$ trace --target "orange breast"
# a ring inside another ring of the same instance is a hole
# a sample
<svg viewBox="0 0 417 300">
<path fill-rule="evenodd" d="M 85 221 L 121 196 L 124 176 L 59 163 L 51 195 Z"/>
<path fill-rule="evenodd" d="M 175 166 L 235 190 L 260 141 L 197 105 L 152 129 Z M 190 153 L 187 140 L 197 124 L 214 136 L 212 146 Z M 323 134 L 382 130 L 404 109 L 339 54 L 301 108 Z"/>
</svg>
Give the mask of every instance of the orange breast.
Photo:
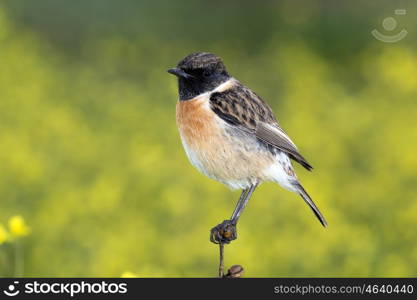
<svg viewBox="0 0 417 300">
<path fill-rule="evenodd" d="M 219 135 L 219 129 L 217 121 L 215 119 L 215 115 L 208 106 L 207 99 L 203 98 L 196 98 L 196 99 L 185 101 L 178 101 L 176 109 L 176 115 L 177 123 L 181 136 L 190 148 L 197 150 L 209 150 L 207 147 L 211 148 L 213 144 L 213 139 Z"/>
</svg>

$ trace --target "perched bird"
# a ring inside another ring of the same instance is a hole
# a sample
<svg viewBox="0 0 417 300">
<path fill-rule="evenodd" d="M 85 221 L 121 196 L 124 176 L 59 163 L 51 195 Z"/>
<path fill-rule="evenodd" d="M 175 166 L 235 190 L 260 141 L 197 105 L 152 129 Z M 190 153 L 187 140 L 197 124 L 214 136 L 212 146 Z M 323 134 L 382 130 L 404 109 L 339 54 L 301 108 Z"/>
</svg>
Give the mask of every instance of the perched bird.
<svg viewBox="0 0 417 300">
<path fill-rule="evenodd" d="M 326 226 L 326 221 L 306 191 L 299 182 L 292 166 L 291 159 L 300 164 L 309 171 L 313 168 L 299 152 L 296 146 L 280 126 L 268 104 L 252 91 L 230 75 L 220 58 L 210 53 L 202 52 L 188 55 L 178 63 L 177 67 L 167 71 L 178 77 L 179 97 L 176 107 L 176 119 L 183 146 L 190 161 L 198 170 L 207 176 L 220 182 L 233 189 L 242 189 L 242 193 L 230 220 L 226 220 L 212 229 L 210 237 L 212 242 L 221 244 L 228 243 L 237 238 L 236 225 L 240 215 L 257 186 L 264 181 L 271 181 L 279 184 L 284 188 L 300 195 L 312 210 L 323 226 Z"/>
</svg>

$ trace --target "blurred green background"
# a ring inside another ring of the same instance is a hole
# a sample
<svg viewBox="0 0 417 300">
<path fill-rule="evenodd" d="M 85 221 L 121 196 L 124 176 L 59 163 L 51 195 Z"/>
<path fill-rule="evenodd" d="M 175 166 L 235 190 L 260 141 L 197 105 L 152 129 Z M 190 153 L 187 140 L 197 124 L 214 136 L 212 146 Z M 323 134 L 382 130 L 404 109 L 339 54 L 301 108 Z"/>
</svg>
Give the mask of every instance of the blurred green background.
<svg viewBox="0 0 417 300">
<path fill-rule="evenodd" d="M 231 74 L 253 89 L 270 103 L 282 125 L 315 168 L 312 174 L 296 166 L 299 177 L 328 220 L 329 228 L 323 229 L 301 198 L 271 183 L 264 184 L 256 191 L 240 221 L 239 239 L 226 247 L 226 266 L 242 263 L 248 276 L 417 276 L 417 74 L 416 1 L 204 1 L 14 0 L 0 2 L 0 230 L 0 276 L 51 276 L 117 276 L 129 270 L 138 276 L 213 277 L 217 274 L 218 248 L 209 242 L 209 229 L 230 216 L 239 195 L 198 173 L 187 161 L 175 126 L 176 80 L 165 71 L 191 52 L 210 51 L 223 58 Z M 394 44 L 379 42 L 370 34 L 374 28 L 387 35 L 397 34 L 403 27 L 409 32 L 406 38 Z M 391 33 L 383 28 L 383 19 L 393 16 L 399 24 Z M 407 15 L 396 16 L 394 9 L 407 9 Z"/>
</svg>

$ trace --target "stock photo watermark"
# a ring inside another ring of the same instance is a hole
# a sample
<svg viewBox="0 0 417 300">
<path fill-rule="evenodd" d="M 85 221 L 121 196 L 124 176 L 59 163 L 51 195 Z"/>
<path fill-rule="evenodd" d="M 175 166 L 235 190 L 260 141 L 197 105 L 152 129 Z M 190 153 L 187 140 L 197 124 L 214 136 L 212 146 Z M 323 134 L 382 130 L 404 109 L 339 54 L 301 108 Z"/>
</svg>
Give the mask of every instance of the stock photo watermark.
<svg viewBox="0 0 417 300">
<path fill-rule="evenodd" d="M 407 36 L 408 32 L 407 30 L 403 28 L 398 33 L 391 35 L 384 34 L 375 29 L 371 32 L 374 37 L 380 41 L 387 43 L 395 43 L 403 39 Z M 382 25 L 383 29 L 387 32 L 389 32 L 393 33 L 397 28 L 397 20 L 393 17 L 387 17 L 383 20 Z M 407 13 L 406 9 L 396 9 L 394 12 L 396 16 L 403 16 Z"/>
<path fill-rule="evenodd" d="M 103 295 L 108 294 L 117 294 L 121 295 L 127 293 L 127 282 L 108 282 L 103 280 L 95 282 L 87 282 L 83 280 L 72 280 L 68 279 L 68 280 L 53 282 L 46 282 L 39 280 L 28 281 L 19 284 L 19 281 L 14 281 L 3 290 L 4 295 L 11 297 L 14 297 L 20 294 L 29 295 L 43 295 L 47 294 L 64 295 L 68 296 L 72 298 L 79 294 L 99 294 Z"/>
</svg>

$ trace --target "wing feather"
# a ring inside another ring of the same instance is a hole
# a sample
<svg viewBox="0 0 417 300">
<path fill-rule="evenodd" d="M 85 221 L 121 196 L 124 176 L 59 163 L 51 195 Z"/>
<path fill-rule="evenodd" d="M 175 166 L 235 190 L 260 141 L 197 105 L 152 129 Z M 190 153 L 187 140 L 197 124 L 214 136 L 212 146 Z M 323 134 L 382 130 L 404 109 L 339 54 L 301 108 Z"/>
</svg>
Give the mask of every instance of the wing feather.
<svg viewBox="0 0 417 300">
<path fill-rule="evenodd" d="M 268 104 L 252 91 L 236 81 L 236 84 L 224 91 L 211 94 L 210 99 L 210 107 L 221 119 L 230 125 L 249 134 L 253 135 L 260 141 L 284 152 L 288 154 L 290 158 L 299 163 L 309 171 L 313 168 L 299 152 L 296 146 L 279 125 L 271 109 Z"/>
<path fill-rule="evenodd" d="M 305 158 L 299 153 L 297 148 L 295 145 L 282 129 L 278 127 L 269 125 L 262 122 L 258 122 L 255 133 L 257 138 L 270 145 L 275 147 L 288 154 L 291 158 L 299 163 L 308 170 L 312 170 L 313 167 L 309 164 Z"/>
</svg>

